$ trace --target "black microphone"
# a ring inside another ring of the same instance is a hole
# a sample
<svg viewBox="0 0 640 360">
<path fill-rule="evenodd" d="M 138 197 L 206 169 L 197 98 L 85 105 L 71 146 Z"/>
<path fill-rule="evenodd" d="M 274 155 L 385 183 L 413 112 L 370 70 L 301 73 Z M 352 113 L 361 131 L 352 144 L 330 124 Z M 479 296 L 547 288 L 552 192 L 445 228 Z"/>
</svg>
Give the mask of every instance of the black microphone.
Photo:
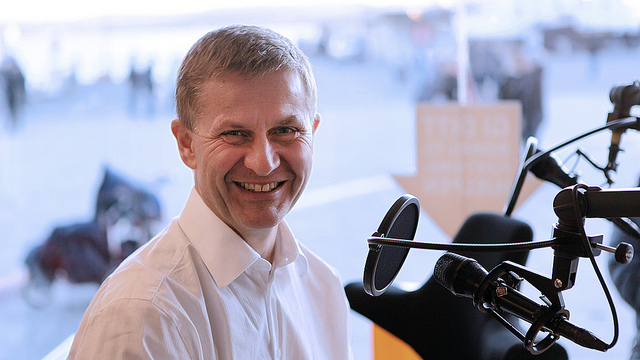
<svg viewBox="0 0 640 360">
<path fill-rule="evenodd" d="M 621 118 L 630 117 L 630 108 L 636 105 L 640 105 L 640 85 L 637 81 L 630 85 L 616 86 L 611 89 L 609 95 L 610 101 L 614 106 L 613 114 L 619 119 Z"/>
<path fill-rule="evenodd" d="M 572 185 L 576 185 L 578 182 L 577 176 L 569 173 L 563 164 L 554 153 L 545 155 L 534 164 L 530 169 L 533 174 L 540 179 L 553 183 L 561 188 L 565 188 Z M 540 153 L 541 149 L 537 149 L 535 153 Z"/>
<path fill-rule="evenodd" d="M 610 91 L 609 97 L 612 104 L 614 104 L 614 108 L 612 112 L 608 114 L 607 123 L 623 118 L 630 117 L 630 111 L 632 106 L 640 105 L 640 83 L 635 82 L 631 85 L 613 87 Z M 626 131 L 626 127 L 620 128 L 612 129 L 611 144 L 610 142 L 608 162 L 605 168 L 608 170 L 617 171 L 617 165 L 616 158 L 620 150 L 620 145 L 622 134 Z M 640 125 L 637 121 L 631 128 L 638 130 L 640 130 Z"/>
<path fill-rule="evenodd" d="M 476 298 L 488 273 L 476 260 L 448 252 L 435 263 L 434 276 L 435 280 L 455 295 L 461 297 Z M 483 289 L 485 292 L 482 297 L 489 307 L 497 311 L 506 312 L 532 324 L 538 321 L 542 315 L 548 313 L 549 307 L 531 300 L 514 288 L 507 285 L 502 279 L 498 278 Z M 543 328 L 553 333 L 566 338 L 581 346 L 596 350 L 605 351 L 610 347 L 589 331 L 572 324 L 566 320 L 567 316 L 563 312 L 551 317 L 544 324 Z"/>
</svg>

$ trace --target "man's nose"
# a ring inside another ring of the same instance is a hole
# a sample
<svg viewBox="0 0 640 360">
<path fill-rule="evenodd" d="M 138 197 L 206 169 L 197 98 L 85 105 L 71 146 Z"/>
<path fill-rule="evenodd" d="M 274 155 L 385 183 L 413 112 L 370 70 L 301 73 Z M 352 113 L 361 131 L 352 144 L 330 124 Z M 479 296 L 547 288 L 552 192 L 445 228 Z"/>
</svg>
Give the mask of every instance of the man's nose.
<svg viewBox="0 0 640 360">
<path fill-rule="evenodd" d="M 276 150 L 267 138 L 256 138 L 252 143 L 251 147 L 249 148 L 244 161 L 246 167 L 254 171 L 259 176 L 267 176 L 280 165 L 280 159 Z"/>
</svg>

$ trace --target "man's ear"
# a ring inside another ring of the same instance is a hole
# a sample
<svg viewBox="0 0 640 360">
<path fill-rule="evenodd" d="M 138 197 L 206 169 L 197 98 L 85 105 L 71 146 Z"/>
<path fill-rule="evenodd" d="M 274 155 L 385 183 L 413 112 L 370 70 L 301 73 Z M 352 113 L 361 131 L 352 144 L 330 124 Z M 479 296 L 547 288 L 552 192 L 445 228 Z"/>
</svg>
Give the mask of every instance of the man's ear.
<svg viewBox="0 0 640 360">
<path fill-rule="evenodd" d="M 315 117 L 312 121 L 312 131 L 314 134 L 320 122 L 321 118 L 320 114 L 316 113 Z"/>
<path fill-rule="evenodd" d="M 179 153 L 183 162 L 190 168 L 194 170 L 196 169 L 197 165 L 194 147 L 193 134 L 190 130 L 187 129 L 183 121 L 176 119 L 171 122 L 171 129 L 173 134 L 176 139 L 178 147 Z"/>
</svg>

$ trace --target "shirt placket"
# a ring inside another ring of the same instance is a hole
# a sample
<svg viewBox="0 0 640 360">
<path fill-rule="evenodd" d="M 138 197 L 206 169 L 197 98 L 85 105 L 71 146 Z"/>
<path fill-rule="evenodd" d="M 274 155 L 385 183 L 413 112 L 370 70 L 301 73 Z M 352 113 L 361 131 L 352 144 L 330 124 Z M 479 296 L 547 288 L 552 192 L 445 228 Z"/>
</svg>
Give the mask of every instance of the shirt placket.
<svg viewBox="0 0 640 360">
<path fill-rule="evenodd" d="M 270 273 L 267 284 L 266 301 L 267 318 L 271 341 L 271 351 L 273 359 L 282 359 L 282 354 L 281 339 L 279 338 L 278 327 L 279 326 L 278 321 L 276 308 L 277 304 L 277 295 L 274 291 L 273 281 L 275 277 L 273 273 Z"/>
</svg>

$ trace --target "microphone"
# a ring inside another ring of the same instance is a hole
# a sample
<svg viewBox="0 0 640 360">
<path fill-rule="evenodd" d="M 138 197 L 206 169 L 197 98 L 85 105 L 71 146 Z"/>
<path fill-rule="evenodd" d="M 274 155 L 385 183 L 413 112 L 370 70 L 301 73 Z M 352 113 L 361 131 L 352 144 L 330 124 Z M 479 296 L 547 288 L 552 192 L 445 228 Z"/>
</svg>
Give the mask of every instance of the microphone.
<svg viewBox="0 0 640 360">
<path fill-rule="evenodd" d="M 474 303 L 480 298 L 482 307 L 511 314 L 531 324 L 535 324 L 547 317 L 543 323 L 542 328 L 552 333 L 553 342 L 560 336 L 564 337 L 583 347 L 602 351 L 606 351 L 610 347 L 588 330 L 579 327 L 567 321 L 568 311 L 559 311 L 554 313 L 550 308 L 551 303 L 542 296 L 542 300 L 547 304 L 540 304 L 530 299 L 508 284 L 503 279 L 498 278 L 486 284 L 488 272 L 474 259 L 447 252 L 436 262 L 434 270 L 434 279 L 456 296 L 474 298 Z M 549 349 L 550 343 L 544 350 Z M 525 346 L 529 342 L 525 339 Z"/>
<path fill-rule="evenodd" d="M 565 188 L 572 185 L 576 185 L 578 182 L 576 175 L 570 175 L 564 165 L 553 152 L 544 156 L 531 167 L 530 170 L 534 175 L 540 179 L 553 183 L 561 188 Z M 535 153 L 540 153 L 541 149 L 537 149 Z"/>
<path fill-rule="evenodd" d="M 640 83 L 635 82 L 631 85 L 623 86 L 617 86 L 612 88 L 609 95 L 610 101 L 614 104 L 614 108 L 612 112 L 608 114 L 607 123 L 623 118 L 630 117 L 630 110 L 632 106 L 640 105 Z M 617 164 L 616 160 L 618 152 L 621 151 L 620 145 L 622 134 L 626 131 L 626 127 L 620 128 L 612 129 L 611 144 L 610 142 L 608 161 L 605 169 L 615 171 L 617 170 Z M 630 126 L 630 127 L 640 131 L 640 124 L 636 122 L 635 126 Z"/>
</svg>

